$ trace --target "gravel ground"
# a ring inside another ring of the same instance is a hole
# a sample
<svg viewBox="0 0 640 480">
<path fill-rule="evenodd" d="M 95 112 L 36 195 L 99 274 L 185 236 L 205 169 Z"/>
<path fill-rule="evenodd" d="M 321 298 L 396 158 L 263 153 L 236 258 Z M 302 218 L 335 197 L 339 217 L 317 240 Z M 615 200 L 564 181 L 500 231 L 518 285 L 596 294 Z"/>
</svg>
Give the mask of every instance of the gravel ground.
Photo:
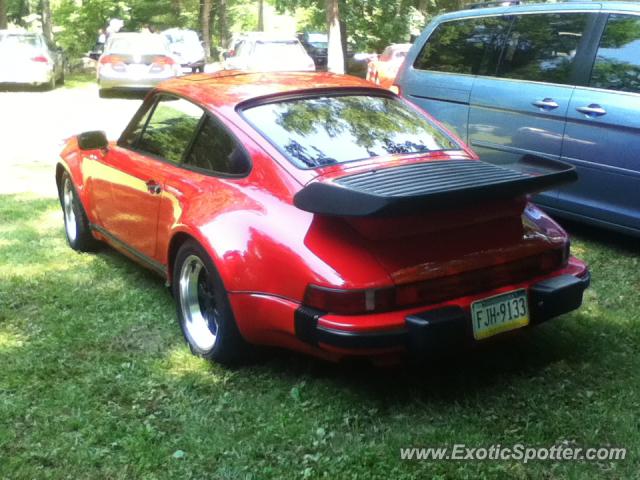
<svg viewBox="0 0 640 480">
<path fill-rule="evenodd" d="M 92 130 L 105 130 L 109 138 L 117 138 L 141 103 L 141 95 L 124 98 L 99 99 L 97 86 L 89 84 L 74 88 L 60 87 L 52 91 L 36 91 L 0 90 L 0 194 L 11 194 L 29 192 L 42 196 L 55 196 L 54 169 L 60 151 L 66 138 L 83 131 Z"/>
</svg>

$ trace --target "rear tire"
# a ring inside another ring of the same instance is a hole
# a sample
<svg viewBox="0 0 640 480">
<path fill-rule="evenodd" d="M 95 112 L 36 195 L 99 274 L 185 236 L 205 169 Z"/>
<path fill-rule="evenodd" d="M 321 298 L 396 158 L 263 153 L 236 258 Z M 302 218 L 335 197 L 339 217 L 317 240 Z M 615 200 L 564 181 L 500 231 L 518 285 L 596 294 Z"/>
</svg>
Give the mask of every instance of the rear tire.
<svg viewBox="0 0 640 480">
<path fill-rule="evenodd" d="M 231 365 L 241 363 L 250 357 L 251 348 L 239 332 L 224 285 L 211 259 L 204 249 L 197 242 L 189 240 L 182 245 L 177 253 L 173 268 L 172 288 L 175 301 L 177 317 L 183 334 L 193 354 L 226 365 Z"/>
<path fill-rule="evenodd" d="M 60 179 L 59 190 L 59 197 L 63 212 L 66 239 L 70 247 L 77 251 L 84 252 L 95 251 L 99 244 L 92 234 L 89 222 L 83 207 L 77 195 L 77 193 L 70 176 L 65 172 Z"/>
</svg>

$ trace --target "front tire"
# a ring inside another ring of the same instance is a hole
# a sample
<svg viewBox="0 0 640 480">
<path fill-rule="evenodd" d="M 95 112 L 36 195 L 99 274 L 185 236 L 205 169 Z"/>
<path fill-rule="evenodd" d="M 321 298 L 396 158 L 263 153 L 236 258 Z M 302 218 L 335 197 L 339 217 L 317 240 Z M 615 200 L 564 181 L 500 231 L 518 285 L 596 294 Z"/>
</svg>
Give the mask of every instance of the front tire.
<svg viewBox="0 0 640 480">
<path fill-rule="evenodd" d="M 231 307 L 222 281 L 210 257 L 200 245 L 194 241 L 187 241 L 179 249 L 173 267 L 172 289 L 176 304 L 177 318 L 184 336 L 193 354 L 226 365 L 236 364 L 248 359 L 249 346 L 242 337 L 237 327 Z"/>
<path fill-rule="evenodd" d="M 80 201 L 70 176 L 65 172 L 60 179 L 59 190 L 59 197 L 63 212 L 65 231 L 67 241 L 70 247 L 76 251 L 85 252 L 93 251 L 97 248 L 98 244 L 97 240 L 92 235 L 89 222 L 83 207 Z"/>
</svg>

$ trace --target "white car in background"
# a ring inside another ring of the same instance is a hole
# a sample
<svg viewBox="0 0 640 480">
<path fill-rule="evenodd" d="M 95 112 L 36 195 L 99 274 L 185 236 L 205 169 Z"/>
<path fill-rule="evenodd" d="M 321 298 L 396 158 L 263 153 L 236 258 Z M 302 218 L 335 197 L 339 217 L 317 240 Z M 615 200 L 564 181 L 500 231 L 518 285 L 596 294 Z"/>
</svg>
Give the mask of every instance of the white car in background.
<svg viewBox="0 0 640 480">
<path fill-rule="evenodd" d="M 165 80 L 181 75 L 181 68 L 178 62 L 171 52 L 167 41 L 162 35 L 146 33 L 117 33 L 111 35 L 107 41 L 104 51 L 98 62 L 97 75 L 101 97 L 109 96 L 112 91 L 135 90 L 148 90 Z"/>
<path fill-rule="evenodd" d="M 224 64 L 225 69 L 232 70 L 259 71 L 263 72 L 272 71 L 316 71 L 315 63 L 295 36 L 274 35 L 259 32 L 247 34 L 238 41 L 232 55 L 226 57 Z"/>
<path fill-rule="evenodd" d="M 64 83 L 65 60 L 64 52 L 48 41 L 42 34 L 8 30 L 0 30 L 0 84 L 9 84 L 39 86 L 52 89 L 59 83 Z"/>
<path fill-rule="evenodd" d="M 205 62 L 205 51 L 196 31 L 176 28 L 172 28 L 162 32 L 162 34 L 167 40 L 169 44 L 169 48 L 183 69 L 190 69 L 192 73 L 199 72 L 204 72 Z"/>
</svg>

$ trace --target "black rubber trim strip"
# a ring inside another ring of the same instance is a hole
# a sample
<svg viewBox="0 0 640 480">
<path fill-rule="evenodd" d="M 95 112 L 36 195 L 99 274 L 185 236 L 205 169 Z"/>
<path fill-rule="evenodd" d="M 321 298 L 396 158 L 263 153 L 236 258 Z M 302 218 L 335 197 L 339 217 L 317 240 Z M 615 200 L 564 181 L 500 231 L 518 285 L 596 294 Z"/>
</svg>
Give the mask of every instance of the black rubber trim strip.
<svg viewBox="0 0 640 480">
<path fill-rule="evenodd" d="M 102 227 L 94 224 L 90 224 L 90 228 L 104 236 L 112 242 L 130 254 L 150 269 L 164 277 L 166 277 L 168 272 L 167 267 L 137 250 L 125 242 L 121 240 Z"/>
<path fill-rule="evenodd" d="M 310 183 L 294 195 L 294 205 L 303 210 L 324 215 L 347 216 L 380 216 L 456 208 L 483 201 L 513 198 L 549 189 L 578 179 L 575 167 L 560 161 L 525 154 L 518 162 L 498 166 L 488 162 L 472 160 L 449 160 L 418 163 L 369 171 L 339 178 L 328 182 L 318 181 Z"/>
<path fill-rule="evenodd" d="M 341 348 L 352 349 L 372 349 L 398 347 L 406 345 L 407 335 L 407 330 L 379 331 L 365 333 L 359 332 L 357 333 L 318 327 L 317 332 L 317 342 Z"/>
</svg>

